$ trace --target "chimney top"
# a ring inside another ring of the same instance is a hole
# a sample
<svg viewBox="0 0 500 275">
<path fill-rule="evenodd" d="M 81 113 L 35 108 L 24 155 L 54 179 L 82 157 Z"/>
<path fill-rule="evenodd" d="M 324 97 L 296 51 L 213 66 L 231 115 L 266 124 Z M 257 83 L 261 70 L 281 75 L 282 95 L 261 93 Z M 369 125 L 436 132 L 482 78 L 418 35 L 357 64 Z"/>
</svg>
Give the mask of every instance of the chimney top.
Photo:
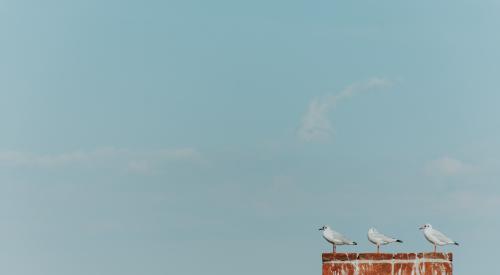
<svg viewBox="0 0 500 275">
<path fill-rule="evenodd" d="M 443 275 L 452 275 L 452 261 L 453 257 L 452 253 L 361 253 L 322 253 L 323 269 L 323 275 L 336 275 L 340 274 L 344 275 L 373 275 L 377 274 L 390 275 L 394 274 L 403 275 L 411 275 L 415 274 L 424 275 L 432 275 L 436 274 Z"/>
</svg>

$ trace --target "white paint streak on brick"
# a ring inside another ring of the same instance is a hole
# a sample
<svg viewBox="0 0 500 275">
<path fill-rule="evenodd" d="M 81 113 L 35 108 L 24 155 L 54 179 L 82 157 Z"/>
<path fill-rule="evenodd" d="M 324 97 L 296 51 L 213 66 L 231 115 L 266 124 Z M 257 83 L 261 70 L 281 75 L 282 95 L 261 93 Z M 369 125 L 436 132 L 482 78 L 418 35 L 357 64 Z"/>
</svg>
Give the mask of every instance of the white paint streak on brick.
<svg viewBox="0 0 500 275">
<path fill-rule="evenodd" d="M 403 275 L 402 267 L 397 270 L 395 268 L 395 264 L 412 264 L 413 268 L 411 275 L 418 275 L 425 274 L 426 267 L 425 263 L 438 264 L 443 263 L 447 263 L 451 264 L 451 261 L 446 259 L 438 259 L 420 258 L 416 258 L 411 260 L 398 259 L 382 260 L 358 260 L 345 261 L 339 260 L 325 261 L 324 264 L 335 265 L 344 265 L 349 262 L 351 263 L 354 269 L 354 275 L 358 275 L 363 273 L 363 270 L 361 270 L 360 265 L 365 265 L 371 266 L 374 264 L 391 264 L 391 274 L 398 275 Z M 439 271 L 435 270 L 433 275 L 441 275 L 446 274 L 446 270 L 442 266 Z M 347 275 L 349 270 L 343 269 L 339 272 L 334 272 L 334 275 Z M 422 267 L 422 270 L 419 268 Z"/>
<path fill-rule="evenodd" d="M 350 261 L 352 263 L 357 265 L 360 264 L 373 264 L 374 262 L 378 264 L 381 263 L 403 264 L 414 263 L 450 263 L 450 261 L 449 260 L 441 259 L 422 259 L 416 258 L 418 259 L 410 260 L 402 260 L 398 259 L 384 260 L 362 260 Z M 347 261 L 335 260 L 331 261 L 325 261 L 325 263 L 330 264 L 344 264 L 349 261 Z"/>
</svg>

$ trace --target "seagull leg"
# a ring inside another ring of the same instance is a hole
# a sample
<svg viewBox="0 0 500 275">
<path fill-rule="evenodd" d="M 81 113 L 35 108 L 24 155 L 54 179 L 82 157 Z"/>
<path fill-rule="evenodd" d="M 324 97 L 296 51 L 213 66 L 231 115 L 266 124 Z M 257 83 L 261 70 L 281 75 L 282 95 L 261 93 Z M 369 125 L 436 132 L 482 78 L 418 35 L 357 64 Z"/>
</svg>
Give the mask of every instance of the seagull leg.
<svg viewBox="0 0 500 275">
<path fill-rule="evenodd" d="M 377 245 L 377 254 L 379 254 L 379 245 Z"/>
<path fill-rule="evenodd" d="M 436 245 L 434 243 L 434 253 L 436 253 Z"/>
<path fill-rule="evenodd" d="M 336 253 L 336 246 L 337 245 L 333 244 L 333 253 Z"/>
</svg>

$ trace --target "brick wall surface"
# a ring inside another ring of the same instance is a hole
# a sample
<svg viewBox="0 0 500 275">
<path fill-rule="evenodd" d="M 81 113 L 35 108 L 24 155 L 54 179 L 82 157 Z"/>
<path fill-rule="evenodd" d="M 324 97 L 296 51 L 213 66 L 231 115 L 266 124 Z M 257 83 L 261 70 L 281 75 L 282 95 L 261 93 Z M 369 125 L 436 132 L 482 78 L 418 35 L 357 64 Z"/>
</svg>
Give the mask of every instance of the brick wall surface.
<svg viewBox="0 0 500 275">
<path fill-rule="evenodd" d="M 452 253 L 398 253 L 394 254 L 386 253 L 324 253 L 322 256 L 323 265 L 321 270 L 323 275 L 419 275 L 452 275 Z"/>
</svg>

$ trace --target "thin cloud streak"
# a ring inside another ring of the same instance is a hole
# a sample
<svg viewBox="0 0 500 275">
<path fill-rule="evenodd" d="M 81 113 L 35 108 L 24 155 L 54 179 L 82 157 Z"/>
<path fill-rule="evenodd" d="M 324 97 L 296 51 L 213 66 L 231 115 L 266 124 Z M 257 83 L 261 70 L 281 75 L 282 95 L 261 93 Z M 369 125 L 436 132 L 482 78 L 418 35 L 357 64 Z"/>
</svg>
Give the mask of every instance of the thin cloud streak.
<svg viewBox="0 0 500 275">
<path fill-rule="evenodd" d="M 457 175 L 470 173 L 477 170 L 474 166 L 466 163 L 458 159 L 446 156 L 440 158 L 429 161 L 425 166 L 425 170 L 426 174 L 430 175 L 445 176 L 453 176 Z"/>
<path fill-rule="evenodd" d="M 307 111 L 302 118 L 301 125 L 297 133 L 299 139 L 308 142 L 326 140 L 332 136 L 333 132 L 333 128 L 329 118 L 329 114 L 340 101 L 347 99 L 361 93 L 380 88 L 384 88 L 390 86 L 391 82 L 382 78 L 373 77 L 365 81 L 355 83 L 347 87 L 339 93 L 334 95 L 328 95 L 314 98 L 310 103 Z"/>
<path fill-rule="evenodd" d="M 201 153 L 193 147 L 165 149 L 147 151 L 134 151 L 126 149 L 106 148 L 102 148 L 88 151 L 80 150 L 55 154 L 40 154 L 28 152 L 14 151 L 6 151 L 0 152 L 0 167 L 21 168 L 43 168 L 47 169 L 81 165 L 91 165 L 110 164 L 118 167 L 122 167 L 127 171 L 132 173 L 149 174 L 153 172 L 155 164 L 166 162 L 199 162 L 203 160 Z"/>
</svg>

